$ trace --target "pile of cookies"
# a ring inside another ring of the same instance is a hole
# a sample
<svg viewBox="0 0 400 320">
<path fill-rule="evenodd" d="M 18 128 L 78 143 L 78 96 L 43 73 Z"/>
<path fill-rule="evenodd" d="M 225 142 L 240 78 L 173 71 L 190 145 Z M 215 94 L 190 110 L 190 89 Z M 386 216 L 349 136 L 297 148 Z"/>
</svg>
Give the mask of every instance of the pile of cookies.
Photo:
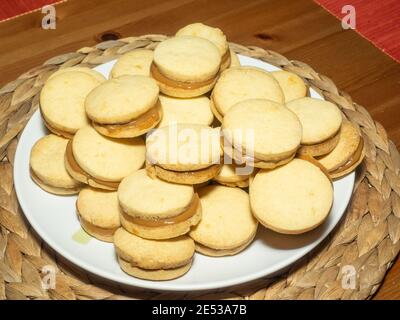
<svg viewBox="0 0 400 320">
<path fill-rule="evenodd" d="M 154 50 L 138 49 L 125 54 L 116 61 L 108 79 L 90 68 L 72 67 L 60 69 L 49 77 L 40 93 L 40 109 L 44 124 L 51 133 L 36 142 L 31 152 L 30 169 L 32 180 L 45 191 L 58 195 L 79 194 L 76 203 L 77 214 L 83 229 L 97 239 L 114 243 L 119 264 L 126 273 L 142 279 L 165 280 L 181 276 L 190 269 L 195 251 L 208 256 L 234 255 L 246 248 L 255 239 L 258 223 L 277 232 L 288 234 L 301 234 L 317 227 L 327 218 L 333 202 L 333 180 L 352 172 L 363 159 L 363 141 L 355 127 L 347 121 L 334 103 L 310 98 L 307 85 L 298 75 L 285 71 L 269 72 L 255 67 L 241 66 L 235 53 L 230 50 L 225 35 L 220 29 L 194 23 L 179 30 L 176 35 L 160 43 Z"/>
</svg>

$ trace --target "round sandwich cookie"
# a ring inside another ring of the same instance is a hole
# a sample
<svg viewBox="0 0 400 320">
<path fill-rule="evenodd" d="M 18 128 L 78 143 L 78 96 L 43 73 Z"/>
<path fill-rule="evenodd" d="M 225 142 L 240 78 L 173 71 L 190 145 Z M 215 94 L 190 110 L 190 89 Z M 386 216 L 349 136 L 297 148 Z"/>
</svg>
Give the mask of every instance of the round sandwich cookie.
<svg viewBox="0 0 400 320">
<path fill-rule="evenodd" d="M 319 167 L 308 161 L 300 159 L 295 159 L 284 166 L 271 170 L 260 170 L 256 175 L 249 188 L 250 202 L 252 211 L 257 220 L 266 227 L 277 232 L 287 234 L 300 234 L 311 230 L 323 223 L 329 214 L 333 201 L 333 187 L 331 181 Z"/>
<path fill-rule="evenodd" d="M 40 93 L 40 109 L 45 125 L 53 133 L 68 138 L 72 138 L 76 131 L 85 126 L 88 125 L 89 121 L 86 115 L 84 103 L 87 95 L 95 88 L 103 82 L 87 72 L 75 71 L 61 72 L 47 80 Z"/>
<path fill-rule="evenodd" d="M 92 76 L 101 83 L 102 82 L 106 81 L 106 79 L 102 74 L 95 70 L 87 67 L 83 67 L 76 66 L 72 67 L 61 68 L 52 74 L 48 79 L 48 80 L 60 74 L 73 71 L 74 72 L 79 71 L 77 72 L 82 72 L 84 73 Z"/>
<path fill-rule="evenodd" d="M 114 235 L 114 244 L 121 269 L 128 274 L 141 279 L 158 281 L 174 279 L 184 275 L 190 269 L 193 259 L 195 248 L 193 240 L 187 236 L 181 236 L 173 239 L 163 240 L 154 240 L 144 239 L 128 232 L 122 228 L 119 228 Z"/>
<path fill-rule="evenodd" d="M 116 78 L 125 75 L 139 75 L 150 76 L 150 66 L 153 60 L 153 56 L 154 54 L 153 50 L 143 49 L 137 49 L 124 54 L 120 57 L 114 65 L 111 71 L 110 76 L 112 78 Z"/>
<path fill-rule="evenodd" d="M 305 83 L 302 78 L 295 74 L 287 71 L 282 70 L 278 71 L 271 72 L 271 74 L 278 82 L 283 92 L 285 99 L 286 103 L 295 99 L 306 97 L 307 93 L 307 87 Z"/>
<path fill-rule="evenodd" d="M 85 101 L 85 107 L 88 118 L 92 121 L 92 125 L 97 131 L 106 136 L 116 138 L 130 138 L 139 136 L 144 134 L 156 126 L 161 121 L 162 115 L 162 110 L 159 101 L 159 89 L 155 80 L 146 76 L 136 75 L 132 76 L 126 75 L 106 81 L 90 92 Z"/>
<path fill-rule="evenodd" d="M 342 116 L 338 107 L 334 104 L 330 102 L 322 100 L 306 97 L 294 100 L 293 100 L 285 105 L 298 116 L 303 128 L 303 133 L 301 142 L 302 146 L 299 150 L 299 154 L 304 154 L 312 156 L 320 156 L 329 153 L 337 144 L 339 140 L 339 133 L 342 122 Z"/>
<path fill-rule="evenodd" d="M 193 186 L 170 183 L 166 182 L 155 177 L 149 177 L 144 169 L 137 171 L 123 179 L 118 189 L 118 197 L 121 208 L 122 208 L 121 219 L 123 227 L 130 232 L 143 238 L 152 239 L 166 239 L 173 238 L 188 233 L 191 227 L 199 222 L 201 218 L 201 206 L 198 196 L 194 191 Z"/>
<path fill-rule="evenodd" d="M 222 166 L 221 159 L 223 152 L 220 142 L 220 128 L 212 128 L 204 125 L 188 124 L 177 124 L 159 128 L 153 131 L 146 139 L 146 168 L 150 176 L 156 176 L 163 180 L 174 183 L 183 184 L 197 184 L 205 182 L 215 177 L 219 172 Z"/>
<path fill-rule="evenodd" d="M 224 117 L 222 125 L 222 130 L 224 137 L 224 150 L 233 148 L 233 158 L 237 164 L 241 164 L 245 163 L 250 166 L 269 169 L 282 165 L 293 159 L 300 144 L 302 136 L 302 126 L 297 116 L 291 111 L 282 105 L 272 101 L 264 99 L 250 99 L 238 103 L 232 107 Z"/>
<path fill-rule="evenodd" d="M 118 201 L 117 192 L 113 191 L 107 191 L 88 187 L 84 187 L 79 193 L 76 204 L 77 213 L 82 227 L 87 233 L 102 241 L 111 242 L 113 241 L 113 236 L 115 232 L 120 226 L 120 209 Z"/>
<path fill-rule="evenodd" d="M 176 98 L 163 95 L 160 95 L 159 99 L 161 104 L 162 112 L 163 116 L 161 121 L 158 125 L 158 127 L 166 126 L 171 124 L 188 123 L 210 126 L 215 118 L 214 117 L 210 107 L 210 99 L 205 96 L 184 99 L 182 98 Z"/>
<path fill-rule="evenodd" d="M 249 99 L 267 99 L 279 103 L 284 103 L 284 95 L 277 81 L 270 73 L 261 69 L 254 67 L 241 67 L 230 68 L 222 72 L 213 90 L 211 98 L 212 102 L 212 110 L 217 119 L 222 122 L 222 119 L 231 107 L 237 103 Z"/>
<path fill-rule="evenodd" d="M 251 167 L 238 166 L 232 163 L 233 164 L 223 164 L 221 170 L 217 176 L 212 179 L 222 185 L 233 187 L 247 188 L 249 185 L 249 180 L 250 176 L 255 174 L 258 169 Z"/>
<path fill-rule="evenodd" d="M 332 179 L 336 179 L 344 176 L 355 170 L 357 166 L 361 163 L 365 155 L 364 145 L 362 137 L 359 134 L 357 130 L 347 119 L 342 125 L 339 136 L 339 141 L 333 150 L 329 153 L 321 157 L 317 157 L 320 164 L 325 167 Z"/>
<path fill-rule="evenodd" d="M 212 89 L 217 79 L 219 73 L 221 62 L 221 58 L 218 48 L 211 42 L 205 39 L 199 37 L 185 36 L 179 36 L 161 42 L 155 49 L 153 62 L 150 68 L 150 74 L 157 82 L 162 93 L 173 97 L 188 98 L 202 95 Z"/>
<path fill-rule="evenodd" d="M 126 139 L 114 139 L 103 136 L 90 126 L 86 126 L 78 131 L 72 140 L 68 143 L 65 155 L 65 166 L 70 175 L 77 180 L 93 187 L 108 190 L 117 190 L 119 184 L 122 179 L 143 166 L 145 159 L 145 144 L 141 137 Z"/>
<path fill-rule="evenodd" d="M 230 50 L 231 62 L 230 67 L 238 67 L 240 66 L 240 62 L 239 58 L 235 52 L 231 49 Z"/>
<path fill-rule="evenodd" d="M 225 35 L 221 29 L 212 27 L 201 23 L 194 23 L 186 26 L 177 31 L 176 36 L 191 36 L 203 38 L 208 40 L 214 44 L 218 49 L 221 56 L 221 70 L 228 68 L 231 64 L 231 55 L 229 49 L 228 43 Z"/>
<path fill-rule="evenodd" d="M 202 219 L 199 224 L 190 231 L 189 235 L 195 241 L 196 247 L 196 251 L 209 256 L 223 256 L 234 255 L 245 249 L 252 241 L 256 234 L 258 224 L 257 220 L 253 217 L 250 207 L 249 196 L 246 192 L 238 188 L 233 188 L 217 185 L 211 185 L 199 190 L 199 194 L 203 212 Z"/>
<path fill-rule="evenodd" d="M 36 142 L 31 151 L 30 158 L 30 174 L 33 181 L 44 190 L 51 193 L 59 195 L 66 195 L 75 194 L 79 192 L 81 184 L 70 176 L 65 167 L 64 162 L 64 157 L 68 141 L 67 139 L 51 134 L 46 136 L 45 136 Z"/>
</svg>

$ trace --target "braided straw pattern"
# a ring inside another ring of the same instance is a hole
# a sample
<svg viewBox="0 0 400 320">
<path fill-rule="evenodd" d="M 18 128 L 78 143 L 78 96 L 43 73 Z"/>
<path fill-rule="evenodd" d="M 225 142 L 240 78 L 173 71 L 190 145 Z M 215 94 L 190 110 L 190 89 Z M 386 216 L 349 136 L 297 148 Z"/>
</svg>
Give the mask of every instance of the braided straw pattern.
<svg viewBox="0 0 400 320">
<path fill-rule="evenodd" d="M 382 125 L 374 121 L 364 107 L 354 103 L 349 95 L 340 91 L 330 79 L 318 73 L 306 64 L 298 61 L 290 61 L 282 55 L 256 47 L 247 47 L 231 43 L 231 47 L 236 53 L 260 59 L 297 74 L 327 99 L 337 104 L 346 116 L 359 130 L 365 140 L 366 158 L 357 173 L 356 184 L 353 197 L 345 216 L 328 238 L 314 251 L 296 264 L 285 274 L 279 278 L 259 280 L 241 287 L 222 289 L 217 293 L 184 294 L 180 293 L 160 293 L 121 287 L 114 283 L 106 283 L 71 265 L 40 240 L 25 220 L 19 207 L 13 185 L 12 169 L 15 151 L 20 132 L 38 107 L 40 90 L 48 77 L 58 69 L 78 65 L 93 67 L 116 58 L 120 55 L 137 48 L 152 48 L 167 37 L 162 35 L 148 35 L 106 42 L 52 58 L 43 64 L 23 74 L 0 89 L 0 299 L 100 299 L 151 298 L 174 299 L 180 298 L 273 299 L 365 299 L 371 297 L 378 288 L 385 274 L 400 250 L 400 156 L 394 143 L 389 140 Z M 56 271 L 56 285 L 54 289 L 43 290 L 41 282 L 42 266 L 52 265 Z M 357 276 L 355 286 L 345 290 L 342 284 L 344 275 L 343 266 L 353 266 Z"/>
</svg>

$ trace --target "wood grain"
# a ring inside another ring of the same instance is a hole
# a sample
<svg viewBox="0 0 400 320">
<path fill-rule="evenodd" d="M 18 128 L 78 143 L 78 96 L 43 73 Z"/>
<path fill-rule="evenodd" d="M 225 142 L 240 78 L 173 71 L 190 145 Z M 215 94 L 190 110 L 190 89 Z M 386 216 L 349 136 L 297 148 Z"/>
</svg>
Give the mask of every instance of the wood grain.
<svg viewBox="0 0 400 320">
<path fill-rule="evenodd" d="M 200 21 L 223 28 L 230 41 L 246 45 L 253 45 L 277 51 L 292 59 L 306 62 L 333 80 L 339 88 L 349 93 L 355 101 L 363 105 L 387 129 L 389 137 L 400 147 L 400 113 L 399 104 L 400 66 L 354 32 L 350 30 L 342 30 L 339 21 L 314 3 L 308 0 L 256 0 L 252 1 L 238 0 L 204 0 L 198 1 L 184 0 L 148 1 L 108 0 L 89 0 L 83 1 L 71 0 L 57 6 L 57 30 L 42 30 L 41 25 L 42 13 L 36 12 L 0 24 L 0 67 L 2 71 L 0 86 L 14 79 L 20 74 L 58 54 L 75 50 L 85 46 L 90 46 L 107 38 L 122 37 L 152 33 L 172 34 L 181 26 L 196 21 Z M 400 261 L 396 262 L 375 298 L 400 299 Z"/>
</svg>

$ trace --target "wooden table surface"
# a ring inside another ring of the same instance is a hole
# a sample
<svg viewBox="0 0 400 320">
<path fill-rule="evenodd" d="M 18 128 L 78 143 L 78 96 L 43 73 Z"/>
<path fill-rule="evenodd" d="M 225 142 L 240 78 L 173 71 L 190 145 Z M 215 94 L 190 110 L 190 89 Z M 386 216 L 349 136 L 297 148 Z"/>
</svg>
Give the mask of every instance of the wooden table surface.
<svg viewBox="0 0 400 320">
<path fill-rule="evenodd" d="M 202 0 L 198 1 L 188 0 L 113 0 L 70 0 L 57 6 L 57 30 L 42 30 L 41 25 L 43 14 L 39 11 L 0 23 L 0 54 L 1 86 L 31 68 L 58 54 L 73 51 L 84 46 L 90 46 L 107 39 L 152 33 L 173 34 L 178 28 L 190 23 L 198 21 L 222 28 L 230 41 L 246 45 L 253 45 L 279 52 L 291 59 L 299 60 L 309 64 L 319 72 L 331 78 L 339 88 L 349 93 L 356 102 L 366 107 L 373 117 L 384 125 L 390 137 L 400 148 L 400 66 L 352 30 L 343 30 L 339 21 L 310 0 Z M 376 295 L 375 299 L 400 299 L 400 260 L 397 261 L 388 273 L 382 286 Z"/>
</svg>

